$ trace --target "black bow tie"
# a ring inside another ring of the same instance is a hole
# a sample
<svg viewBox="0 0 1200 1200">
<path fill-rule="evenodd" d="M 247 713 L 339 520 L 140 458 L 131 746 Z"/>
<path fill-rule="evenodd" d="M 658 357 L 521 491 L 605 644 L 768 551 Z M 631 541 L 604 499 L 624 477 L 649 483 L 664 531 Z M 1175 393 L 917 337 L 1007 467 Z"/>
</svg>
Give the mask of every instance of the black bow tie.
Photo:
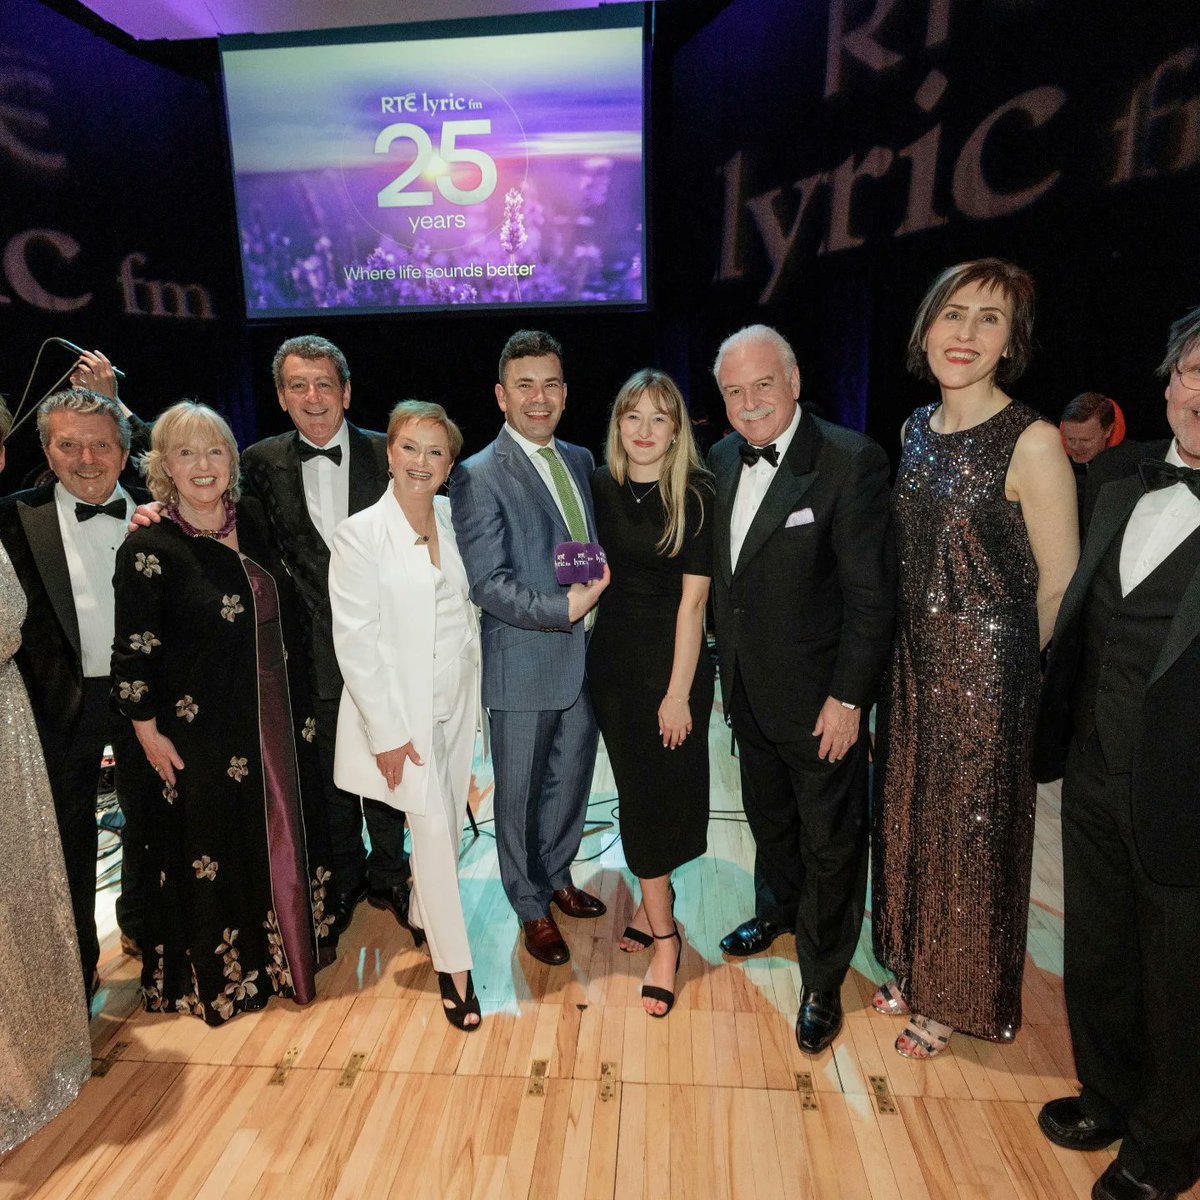
<svg viewBox="0 0 1200 1200">
<path fill-rule="evenodd" d="M 744 441 L 739 447 L 739 455 L 743 463 L 747 466 L 753 466 L 760 458 L 766 460 L 774 468 L 779 466 L 779 452 L 775 443 L 771 443 L 761 447 L 756 447 Z"/>
<path fill-rule="evenodd" d="M 302 440 L 298 443 L 299 461 L 304 462 L 317 457 L 324 457 L 332 461 L 335 465 L 340 466 L 342 459 L 342 450 L 340 446 L 324 448 L 317 447 Z"/>
<path fill-rule="evenodd" d="M 75 513 L 77 521 L 82 522 L 89 520 L 97 515 L 104 515 L 120 520 L 124 520 L 126 515 L 126 507 L 124 499 L 118 498 L 105 505 L 91 504 L 83 502 L 77 502 L 75 506 Z"/>
<path fill-rule="evenodd" d="M 1150 492 L 1165 488 L 1177 483 L 1182 483 L 1200 500 L 1200 469 L 1192 469 L 1157 460 L 1150 460 L 1139 463 L 1138 469 L 1144 490 Z"/>
</svg>

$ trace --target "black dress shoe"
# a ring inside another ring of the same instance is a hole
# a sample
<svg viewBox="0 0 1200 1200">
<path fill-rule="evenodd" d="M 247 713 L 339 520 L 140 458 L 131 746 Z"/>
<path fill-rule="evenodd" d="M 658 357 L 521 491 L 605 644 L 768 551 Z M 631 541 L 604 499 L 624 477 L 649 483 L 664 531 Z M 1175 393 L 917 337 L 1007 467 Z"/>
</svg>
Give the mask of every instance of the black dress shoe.
<svg viewBox="0 0 1200 1200">
<path fill-rule="evenodd" d="M 799 1011 L 796 1023 L 796 1037 L 799 1048 L 807 1054 L 818 1054 L 830 1045 L 842 1027 L 843 1015 L 839 992 L 804 988 L 801 993 Z"/>
<path fill-rule="evenodd" d="M 785 930 L 766 918 L 757 916 L 748 920 L 721 939 L 720 948 L 724 954 L 739 957 L 753 955 L 769 947 Z"/>
<path fill-rule="evenodd" d="M 367 901 L 373 907 L 392 913 L 399 925 L 410 933 L 416 947 L 423 946 L 425 939 L 424 929 L 409 922 L 409 889 L 405 882 L 381 888 L 369 888 L 367 892 Z"/>
<path fill-rule="evenodd" d="M 1119 1161 L 1113 1161 L 1093 1186 L 1091 1194 L 1093 1200 L 1173 1200 L 1179 1194 L 1175 1191 L 1166 1190 L 1139 1181 L 1120 1165 Z"/>
<path fill-rule="evenodd" d="M 329 912 L 333 919 L 331 930 L 335 938 L 344 932 L 349 925 L 355 909 L 367 894 L 367 882 L 363 880 L 346 891 L 335 891 L 330 902 Z"/>
<path fill-rule="evenodd" d="M 1083 1151 L 1093 1151 L 1105 1148 L 1122 1137 L 1123 1131 L 1118 1127 L 1102 1123 L 1085 1114 L 1078 1096 L 1069 1096 L 1045 1103 L 1038 1114 L 1038 1123 L 1045 1136 L 1055 1144 L 1068 1149 Z"/>
</svg>

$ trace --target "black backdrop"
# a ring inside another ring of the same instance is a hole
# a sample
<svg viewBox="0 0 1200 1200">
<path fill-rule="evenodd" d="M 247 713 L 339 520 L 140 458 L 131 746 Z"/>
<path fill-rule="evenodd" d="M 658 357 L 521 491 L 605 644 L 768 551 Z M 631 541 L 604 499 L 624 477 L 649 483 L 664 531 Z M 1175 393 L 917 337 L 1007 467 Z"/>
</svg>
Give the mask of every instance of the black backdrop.
<svg viewBox="0 0 1200 1200">
<path fill-rule="evenodd" d="M 1132 16 L 1126 1 L 983 0 L 968 6 L 945 0 L 668 0 L 656 6 L 651 174 L 653 303 L 647 311 L 397 317 L 248 325 L 240 315 L 236 245 L 213 42 L 137 44 L 69 0 L 7 0 L 0 35 L 0 390 L 16 401 L 40 341 L 51 333 L 106 350 L 129 374 L 122 396 L 145 417 L 187 394 L 224 410 L 245 442 L 285 427 L 269 379 L 270 354 L 283 337 L 313 329 L 344 348 L 354 371 L 354 418 L 378 428 L 392 403 L 409 395 L 442 401 L 464 426 L 469 451 L 489 440 L 501 420 L 491 395 L 498 349 L 517 324 L 545 324 L 565 342 L 570 393 L 564 435 L 598 447 L 608 404 L 623 378 L 649 362 L 676 373 L 697 416 L 719 432 L 722 410 L 708 371 L 719 337 L 753 319 L 775 323 L 797 346 L 809 399 L 894 448 L 899 422 L 930 393 L 901 370 L 909 322 L 918 297 L 940 267 L 966 257 L 1001 253 L 1031 268 L 1039 282 L 1038 355 L 1015 393 L 1052 415 L 1079 390 L 1105 390 L 1122 402 L 1135 435 L 1162 430 L 1161 386 L 1152 377 L 1169 321 L 1200 300 L 1200 36 L 1193 1 L 1161 0 Z M 38 456 L 31 426 L 14 438 L 2 489 L 11 490 Z"/>
</svg>

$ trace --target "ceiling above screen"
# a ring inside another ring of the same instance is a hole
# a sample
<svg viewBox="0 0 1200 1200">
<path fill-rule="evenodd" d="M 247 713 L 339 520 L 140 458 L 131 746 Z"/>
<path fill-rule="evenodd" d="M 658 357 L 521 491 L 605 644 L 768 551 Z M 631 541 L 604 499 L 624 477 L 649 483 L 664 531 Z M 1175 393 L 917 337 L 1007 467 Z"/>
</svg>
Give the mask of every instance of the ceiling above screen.
<svg viewBox="0 0 1200 1200">
<path fill-rule="evenodd" d="M 152 3 L 132 3 L 128 0 L 85 0 L 86 6 L 103 19 L 139 40 L 184 39 L 248 33 L 272 33 L 532 13 L 597 7 L 597 0 L 399 0 L 340 0 L 335 5 L 326 0 L 156 0 Z"/>
</svg>

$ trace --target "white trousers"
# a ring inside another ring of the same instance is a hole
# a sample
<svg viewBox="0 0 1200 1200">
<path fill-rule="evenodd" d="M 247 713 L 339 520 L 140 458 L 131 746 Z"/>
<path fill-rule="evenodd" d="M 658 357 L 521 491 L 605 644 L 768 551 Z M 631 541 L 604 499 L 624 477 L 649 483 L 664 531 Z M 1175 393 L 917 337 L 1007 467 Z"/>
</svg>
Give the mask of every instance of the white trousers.
<svg viewBox="0 0 1200 1200">
<path fill-rule="evenodd" d="M 434 679 L 432 744 L 425 759 L 430 773 L 424 814 L 406 813 L 411 839 L 410 861 L 413 883 L 410 898 L 410 922 L 425 929 L 435 970 L 446 973 L 471 970 L 472 964 L 458 882 L 458 852 L 467 805 L 477 710 L 477 666 L 462 657 L 453 658 Z"/>
</svg>

